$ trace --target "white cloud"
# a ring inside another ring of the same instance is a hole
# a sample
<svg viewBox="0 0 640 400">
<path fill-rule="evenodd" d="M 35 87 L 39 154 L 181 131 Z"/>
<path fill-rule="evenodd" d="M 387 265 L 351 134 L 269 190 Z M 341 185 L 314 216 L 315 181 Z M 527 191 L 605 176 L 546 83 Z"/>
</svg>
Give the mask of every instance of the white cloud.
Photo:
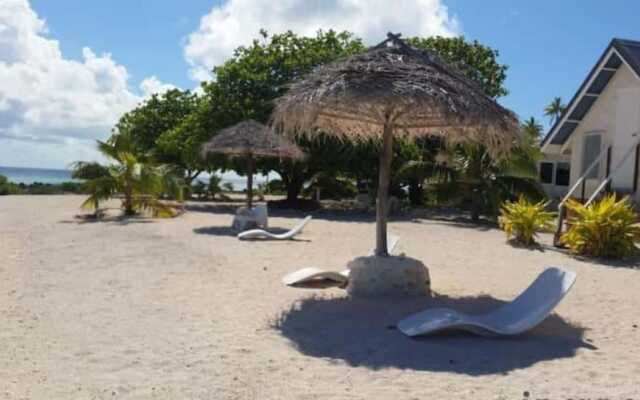
<svg viewBox="0 0 640 400">
<path fill-rule="evenodd" d="M 143 80 L 140 85 L 140 89 L 144 97 L 149 97 L 154 94 L 161 94 L 170 90 L 176 89 L 177 87 L 171 84 L 161 82 L 156 76 L 152 76 Z"/>
<path fill-rule="evenodd" d="M 144 98 L 128 89 L 128 74 L 126 68 L 113 60 L 110 54 L 97 55 L 89 48 L 83 48 L 81 61 L 63 58 L 58 41 L 48 38 L 46 24 L 31 8 L 27 0 L 0 0 L 0 102 L 0 165 L 52 167 L 66 167 L 70 162 L 80 159 L 99 159 L 95 147 L 95 139 L 105 139 L 121 114 L 129 110 Z M 150 92 L 166 90 L 169 86 L 161 83 L 154 76 L 143 81 L 141 88 L 144 97 Z"/>
<path fill-rule="evenodd" d="M 405 36 L 424 36 L 437 35 L 450 36 L 459 33 L 459 26 L 455 17 L 450 16 L 447 7 L 439 0 L 277 0 L 229 0 L 225 3 L 215 7 L 201 19 L 199 29 L 189 36 L 184 49 L 185 57 L 191 66 L 190 75 L 194 80 L 205 80 L 210 78 L 210 72 L 213 66 L 220 64 L 232 54 L 233 49 L 240 45 L 247 45 L 257 36 L 260 29 L 264 28 L 270 33 L 279 33 L 289 30 L 304 35 L 313 35 L 320 29 L 348 30 L 360 36 L 368 44 L 373 44 L 384 39 L 387 31 L 400 32 Z"/>
</svg>

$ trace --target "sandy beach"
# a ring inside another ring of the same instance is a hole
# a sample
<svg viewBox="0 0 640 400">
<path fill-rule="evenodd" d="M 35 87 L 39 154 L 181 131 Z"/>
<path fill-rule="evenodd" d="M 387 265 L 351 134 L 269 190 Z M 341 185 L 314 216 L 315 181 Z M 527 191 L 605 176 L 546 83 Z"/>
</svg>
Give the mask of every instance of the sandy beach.
<svg viewBox="0 0 640 400">
<path fill-rule="evenodd" d="M 190 203 L 187 214 L 167 220 L 109 218 L 101 222 L 84 222 L 73 218 L 84 198 L 73 196 L 0 196 L 0 399 L 432 399 L 451 398 L 504 399 L 543 398 L 554 399 L 583 398 L 640 399 L 640 265 L 579 260 L 551 247 L 551 235 L 542 235 L 543 247 L 532 251 L 506 244 L 503 232 L 489 226 L 420 218 L 392 218 L 389 231 L 401 237 L 399 250 L 424 262 L 430 269 L 434 297 L 417 300 L 395 301 L 350 300 L 342 289 L 303 290 L 284 287 L 279 281 L 284 274 L 307 265 L 338 270 L 354 257 L 368 253 L 374 245 L 374 215 L 319 211 L 298 240 L 282 242 L 245 242 L 237 240 L 230 229 L 233 208 L 213 203 Z M 486 311 L 516 296 L 547 266 L 559 266 L 578 272 L 577 284 L 553 316 L 531 332 L 513 339 L 485 339 L 466 334 L 449 334 L 415 340 L 405 337 L 392 326 L 401 318 L 426 307 L 447 305 L 468 312 Z M 273 212 L 269 223 L 275 228 L 294 227 L 303 212 Z"/>
</svg>

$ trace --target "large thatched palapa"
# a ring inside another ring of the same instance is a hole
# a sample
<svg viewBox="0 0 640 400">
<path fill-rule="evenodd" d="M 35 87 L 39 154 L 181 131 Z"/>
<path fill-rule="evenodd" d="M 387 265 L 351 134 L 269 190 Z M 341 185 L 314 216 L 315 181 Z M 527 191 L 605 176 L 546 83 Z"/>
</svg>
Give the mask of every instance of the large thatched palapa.
<svg viewBox="0 0 640 400">
<path fill-rule="evenodd" d="M 270 127 L 253 120 L 247 120 L 221 130 L 203 146 L 202 151 L 205 156 L 210 153 L 224 154 L 237 157 L 247 158 L 247 207 L 252 208 L 253 186 L 253 177 L 256 157 L 275 157 L 295 159 L 304 158 L 304 154 L 296 144 L 274 133 Z"/>
<path fill-rule="evenodd" d="M 302 79 L 292 84 L 287 94 L 278 100 L 272 118 L 274 127 L 290 135 L 314 135 L 320 132 L 354 141 L 370 139 L 382 139 L 378 193 L 376 255 L 387 256 L 386 231 L 387 201 L 391 167 L 393 135 L 415 136 L 441 135 L 451 142 L 472 141 L 484 144 L 488 150 L 495 154 L 509 149 L 518 140 L 518 121 L 514 114 L 486 95 L 476 83 L 445 62 L 436 54 L 409 46 L 396 35 L 389 34 L 388 39 L 364 53 L 319 67 Z"/>
</svg>

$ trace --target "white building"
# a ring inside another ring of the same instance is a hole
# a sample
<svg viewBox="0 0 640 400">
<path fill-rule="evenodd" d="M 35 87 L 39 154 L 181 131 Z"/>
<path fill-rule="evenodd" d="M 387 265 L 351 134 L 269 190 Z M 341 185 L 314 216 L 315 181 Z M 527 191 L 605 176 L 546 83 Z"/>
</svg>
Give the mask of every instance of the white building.
<svg viewBox="0 0 640 400">
<path fill-rule="evenodd" d="M 568 193 L 575 198 L 586 200 L 609 189 L 616 192 L 630 195 L 636 200 L 640 200 L 638 185 L 638 170 L 640 159 L 640 42 L 614 38 L 576 93 L 563 114 L 556 122 L 542 142 L 543 160 L 540 164 L 540 179 L 550 197 L 563 197 Z"/>
</svg>

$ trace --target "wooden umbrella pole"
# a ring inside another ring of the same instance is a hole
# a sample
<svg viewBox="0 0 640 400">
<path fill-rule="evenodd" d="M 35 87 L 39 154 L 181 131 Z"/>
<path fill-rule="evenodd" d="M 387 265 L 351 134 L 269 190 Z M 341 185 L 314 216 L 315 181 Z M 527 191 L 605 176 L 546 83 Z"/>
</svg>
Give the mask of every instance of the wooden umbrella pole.
<svg viewBox="0 0 640 400">
<path fill-rule="evenodd" d="M 382 150 L 380 155 L 378 191 L 377 197 L 376 246 L 375 256 L 388 257 L 387 240 L 387 225 L 388 203 L 388 195 L 390 183 L 391 165 L 393 154 L 393 128 L 388 120 L 384 124 Z"/>
<path fill-rule="evenodd" d="M 252 207 L 253 187 L 254 160 L 253 156 L 250 152 L 248 156 L 247 177 L 247 206 L 250 211 Z"/>
</svg>

